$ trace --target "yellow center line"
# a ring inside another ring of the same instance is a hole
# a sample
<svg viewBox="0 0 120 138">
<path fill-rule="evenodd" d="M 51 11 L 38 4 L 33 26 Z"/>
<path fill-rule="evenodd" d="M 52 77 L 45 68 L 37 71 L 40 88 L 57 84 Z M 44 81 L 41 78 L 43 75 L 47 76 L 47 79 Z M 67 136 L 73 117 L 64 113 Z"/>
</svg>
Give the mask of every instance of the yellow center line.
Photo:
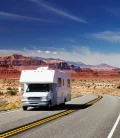
<svg viewBox="0 0 120 138">
<path fill-rule="evenodd" d="M 5 138 L 16 134 L 24 131 L 34 127 L 48 122 L 56 119 L 69 114 L 76 111 L 78 109 L 72 109 L 65 111 L 61 113 L 59 113 L 55 115 L 49 117 L 38 121 L 36 122 L 34 122 L 25 126 L 21 126 L 20 128 L 17 128 L 13 130 L 6 132 L 5 132 L 1 134 L 0 133 L 0 138 Z M 93 104 L 98 101 L 102 98 L 102 96 L 98 96 L 98 98 L 85 104 L 85 105 L 89 105 Z"/>
<path fill-rule="evenodd" d="M 19 132 L 23 131 L 30 128 L 41 124 L 55 119 L 62 116 L 66 114 L 68 114 L 72 112 L 73 112 L 73 110 L 70 110 L 66 111 L 57 115 L 55 115 L 51 117 L 44 119 L 35 123 L 22 127 L 15 130 L 13 130 L 4 134 L 0 135 L 1 136 L 6 136 L 4 137 L 12 135 Z"/>
<path fill-rule="evenodd" d="M 86 105 L 90 105 L 93 104 L 98 101 L 103 97 L 101 96 L 98 97 L 98 98 L 94 100 L 87 103 Z"/>
</svg>

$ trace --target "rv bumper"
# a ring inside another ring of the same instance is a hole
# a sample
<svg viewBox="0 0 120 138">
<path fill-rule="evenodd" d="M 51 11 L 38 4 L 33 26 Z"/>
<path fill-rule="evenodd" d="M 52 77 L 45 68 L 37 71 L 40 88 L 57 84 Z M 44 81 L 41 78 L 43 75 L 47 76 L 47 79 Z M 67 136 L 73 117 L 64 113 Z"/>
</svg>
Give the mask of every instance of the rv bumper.
<svg viewBox="0 0 120 138">
<path fill-rule="evenodd" d="M 49 102 L 47 101 L 42 101 L 40 102 L 22 102 L 23 107 L 24 106 L 28 106 L 31 107 L 29 106 L 33 107 L 36 106 L 34 107 L 39 106 L 48 106 L 49 104 Z"/>
</svg>

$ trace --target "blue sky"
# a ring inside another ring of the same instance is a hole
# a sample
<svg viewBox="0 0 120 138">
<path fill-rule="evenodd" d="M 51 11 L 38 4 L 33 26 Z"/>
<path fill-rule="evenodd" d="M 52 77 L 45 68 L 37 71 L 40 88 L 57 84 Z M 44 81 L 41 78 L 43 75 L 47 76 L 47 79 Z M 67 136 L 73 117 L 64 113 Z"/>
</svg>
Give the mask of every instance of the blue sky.
<svg viewBox="0 0 120 138">
<path fill-rule="evenodd" d="M 119 63 L 120 55 L 120 0 L 103 0 L 99 1 L 93 0 L 0 0 L 0 55 L 7 55 L 11 54 L 16 53 L 22 54 L 28 56 L 32 56 L 49 57 L 65 59 L 65 60 L 80 61 L 85 63 L 94 65 L 104 63 L 119 67 L 120 67 L 120 61 Z"/>
</svg>

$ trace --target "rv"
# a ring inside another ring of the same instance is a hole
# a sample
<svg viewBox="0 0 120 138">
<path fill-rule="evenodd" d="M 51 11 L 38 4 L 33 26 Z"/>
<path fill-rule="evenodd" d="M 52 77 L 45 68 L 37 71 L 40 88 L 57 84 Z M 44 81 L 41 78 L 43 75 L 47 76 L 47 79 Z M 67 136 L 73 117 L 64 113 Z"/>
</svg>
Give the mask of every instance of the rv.
<svg viewBox="0 0 120 138">
<path fill-rule="evenodd" d="M 22 104 L 23 110 L 27 110 L 28 107 L 35 107 L 46 106 L 50 108 L 56 105 L 65 104 L 65 102 L 70 101 L 71 99 L 71 91 L 70 87 L 71 79 L 71 75 L 67 73 L 61 71 L 53 70 L 49 69 L 49 67 L 40 67 L 35 70 L 23 70 L 21 73 L 20 82 L 24 84 L 24 91 L 22 100 Z"/>
</svg>

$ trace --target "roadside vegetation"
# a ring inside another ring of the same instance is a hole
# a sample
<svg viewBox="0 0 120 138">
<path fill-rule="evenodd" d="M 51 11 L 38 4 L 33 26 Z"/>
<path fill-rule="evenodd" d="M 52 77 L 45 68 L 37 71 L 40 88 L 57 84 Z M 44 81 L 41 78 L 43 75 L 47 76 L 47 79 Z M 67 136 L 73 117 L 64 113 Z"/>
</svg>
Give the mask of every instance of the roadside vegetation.
<svg viewBox="0 0 120 138">
<path fill-rule="evenodd" d="M 120 89 L 120 85 L 116 88 Z"/>
<path fill-rule="evenodd" d="M 111 95 L 120 96 L 120 80 L 118 79 L 107 79 L 109 80 L 103 79 L 77 79 L 73 78 L 71 84 L 71 98 L 74 98 L 82 96 L 82 93 L 99 94 L 106 94 Z M 21 108 L 21 105 L 22 93 L 19 93 L 18 90 L 18 86 L 24 87 L 19 83 L 19 81 L 18 79 L 14 80 L 10 79 L 0 79 L 0 111 L 13 110 L 11 109 Z"/>
<path fill-rule="evenodd" d="M 72 93 L 81 92 L 81 94 L 83 93 L 98 94 L 104 94 L 116 96 L 120 96 L 120 80 L 118 79 L 81 79 L 83 78 L 79 79 L 74 79 L 76 78 L 72 79 Z"/>
<path fill-rule="evenodd" d="M 21 105 L 22 93 L 19 93 L 18 90 L 19 85 L 20 87 L 24 87 L 19 83 L 19 80 L 17 79 L 0 79 L 0 111 L 5 111 L 14 109 L 19 108 L 21 108 Z"/>
<path fill-rule="evenodd" d="M 21 101 L 16 102 L 12 103 L 13 102 L 9 103 L 6 101 L 2 99 L 0 99 L 0 111 L 5 111 L 14 109 L 19 108 L 21 108 L 22 104 L 21 106 Z"/>
<path fill-rule="evenodd" d="M 0 96 L 4 95 L 3 92 L 0 91 Z"/>
<path fill-rule="evenodd" d="M 18 93 L 17 89 L 9 87 L 7 89 L 7 94 L 11 96 L 17 95 L 17 91 Z"/>
<path fill-rule="evenodd" d="M 74 92 L 76 93 L 71 93 L 71 99 L 75 98 L 80 97 L 82 96 L 80 92 Z"/>
</svg>

